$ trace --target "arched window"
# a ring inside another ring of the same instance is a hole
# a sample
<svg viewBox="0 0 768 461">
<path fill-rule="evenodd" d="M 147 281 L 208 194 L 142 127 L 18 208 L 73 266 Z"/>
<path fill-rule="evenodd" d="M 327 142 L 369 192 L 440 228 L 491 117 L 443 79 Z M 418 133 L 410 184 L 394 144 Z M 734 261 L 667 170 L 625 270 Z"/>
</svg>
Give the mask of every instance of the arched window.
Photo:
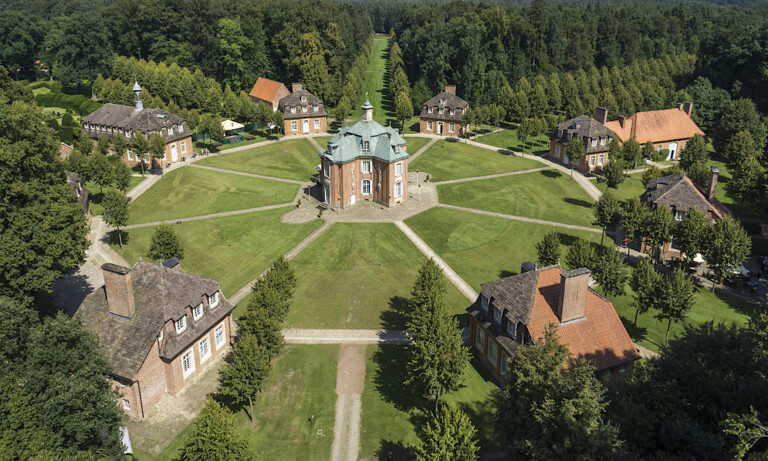
<svg viewBox="0 0 768 461">
<path fill-rule="evenodd" d="M 367 179 L 361 181 L 361 194 L 364 195 L 371 195 L 371 181 Z"/>
</svg>

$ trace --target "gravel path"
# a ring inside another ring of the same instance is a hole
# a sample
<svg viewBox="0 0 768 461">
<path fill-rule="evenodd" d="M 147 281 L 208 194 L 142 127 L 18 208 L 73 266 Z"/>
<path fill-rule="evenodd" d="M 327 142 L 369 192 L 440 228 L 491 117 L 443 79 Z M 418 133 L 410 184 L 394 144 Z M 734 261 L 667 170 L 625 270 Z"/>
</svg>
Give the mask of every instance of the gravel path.
<svg viewBox="0 0 768 461">
<path fill-rule="evenodd" d="M 596 233 L 601 234 L 602 230 L 596 228 L 574 225 L 531 218 L 488 211 L 445 204 L 438 204 L 437 206 L 461 211 L 513 220 L 563 228 Z"/>
<path fill-rule="evenodd" d="M 409 227 L 403 221 L 399 221 L 394 223 L 416 246 L 424 255 L 433 259 L 443 270 L 446 276 L 459 290 L 466 298 L 472 302 L 477 301 L 478 293 L 474 291 L 470 285 L 466 282 L 441 258 Z"/>
<path fill-rule="evenodd" d="M 343 345 L 340 349 L 337 372 L 337 383 L 336 387 L 337 399 L 335 410 L 334 438 L 331 457 L 331 461 L 356 461 L 360 448 L 361 399 L 365 381 L 366 363 L 365 358 L 366 346 L 350 345 Z"/>
<path fill-rule="evenodd" d="M 253 208 L 240 210 L 236 210 L 192 217 L 180 218 L 171 218 L 164 220 L 145 223 L 141 223 L 122 227 L 121 229 L 126 230 L 160 225 L 160 224 L 177 222 L 185 222 L 222 217 L 275 209 L 287 207 L 295 205 L 295 202 L 289 202 L 287 203 L 279 204 Z"/>
<path fill-rule="evenodd" d="M 305 185 L 304 181 L 295 180 L 270 176 L 262 175 L 219 168 L 201 165 L 193 164 L 189 166 L 197 168 L 205 169 L 213 171 L 244 176 L 256 178 L 276 181 L 295 184 L 301 185 Z"/>
<path fill-rule="evenodd" d="M 351 329 L 284 329 L 283 333 L 286 343 L 293 344 L 339 344 L 358 345 L 377 344 L 400 345 L 410 345 L 412 341 L 407 332 L 398 330 L 373 330 Z"/>
<path fill-rule="evenodd" d="M 308 137 L 308 139 L 313 146 L 314 146 L 321 152 L 325 151 L 325 147 L 324 149 L 314 138 L 315 137 Z"/>
</svg>

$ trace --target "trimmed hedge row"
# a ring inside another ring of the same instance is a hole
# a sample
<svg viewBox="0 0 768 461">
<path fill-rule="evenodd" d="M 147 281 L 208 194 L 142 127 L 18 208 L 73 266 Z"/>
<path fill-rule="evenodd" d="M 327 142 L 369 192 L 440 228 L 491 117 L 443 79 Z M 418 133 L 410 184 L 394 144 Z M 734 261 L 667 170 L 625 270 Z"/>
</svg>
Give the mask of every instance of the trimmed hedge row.
<svg viewBox="0 0 768 461">
<path fill-rule="evenodd" d="M 102 104 L 80 95 L 69 95 L 61 93 L 46 93 L 36 95 L 35 100 L 38 105 L 45 107 L 61 107 L 66 109 L 70 109 L 77 113 L 81 116 L 85 116 L 100 108 Z"/>
</svg>

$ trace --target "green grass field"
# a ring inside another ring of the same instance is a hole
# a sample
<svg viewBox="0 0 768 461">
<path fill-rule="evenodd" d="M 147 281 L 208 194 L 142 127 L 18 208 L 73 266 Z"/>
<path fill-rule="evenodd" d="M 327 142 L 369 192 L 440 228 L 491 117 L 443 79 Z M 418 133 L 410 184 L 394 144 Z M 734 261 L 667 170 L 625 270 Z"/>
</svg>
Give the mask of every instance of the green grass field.
<svg viewBox="0 0 768 461">
<path fill-rule="evenodd" d="M 521 140 L 518 138 L 516 129 L 504 129 L 504 130 L 482 136 L 474 140 L 482 143 L 505 149 L 521 152 L 540 154 L 549 151 L 550 142 L 548 136 L 539 136 L 527 139 L 524 147 Z"/>
<path fill-rule="evenodd" d="M 91 211 L 92 215 L 99 215 L 103 213 L 103 209 L 102 205 L 103 197 L 100 186 L 89 180 L 84 186 L 90 191 L 89 199 L 91 206 Z M 129 191 L 135 187 L 145 179 L 145 177 L 138 177 L 132 176 L 129 184 L 128 191 Z M 111 189 L 115 187 L 104 187 L 104 193 Z"/>
<path fill-rule="evenodd" d="M 710 160 L 709 165 L 717 167 L 719 171 L 719 177 L 715 195 L 718 200 L 729 208 L 739 220 L 750 227 L 749 231 L 756 233 L 758 225 L 768 220 L 765 203 L 751 203 L 747 202 L 743 204 L 738 200 L 730 197 L 726 191 L 726 186 L 731 179 L 731 174 L 726 164 L 719 160 Z"/>
<path fill-rule="evenodd" d="M 601 234 L 561 229 L 447 209 L 437 207 L 405 220 L 408 225 L 467 282 L 478 291 L 483 283 L 519 273 L 521 263 L 526 260 L 536 261 L 537 255 L 535 246 L 545 234 L 553 230 L 558 232 L 561 243 L 561 257 L 565 256 L 568 247 L 579 237 L 599 243 Z"/>
<path fill-rule="evenodd" d="M 408 143 L 406 147 L 407 152 L 411 155 L 415 154 L 416 152 L 428 143 L 432 139 L 428 138 L 420 137 L 407 136 L 404 138 Z"/>
<path fill-rule="evenodd" d="M 642 181 L 642 177 L 643 173 L 633 173 L 635 174 L 625 175 L 625 180 L 617 189 L 609 189 L 605 181 L 593 180 L 596 187 L 603 193 L 607 190 L 611 190 L 617 199 L 624 202 L 632 198 L 639 198 L 641 194 L 645 191 Z"/>
<path fill-rule="evenodd" d="M 345 223 L 335 223 L 332 227 L 298 255 L 292 262 L 298 281 L 298 285 L 287 321 L 288 326 L 300 328 L 373 328 L 404 329 L 404 321 L 402 313 L 419 269 L 426 259 L 422 254 L 394 224 L 384 223 L 359 224 Z M 470 304 L 453 285 L 446 281 L 448 307 L 451 313 L 461 315 Z"/>
<path fill-rule="evenodd" d="M 361 95 L 361 99 L 353 109 L 351 117 L 355 118 L 359 116 L 359 109 L 367 98 L 374 107 L 373 114 L 375 118 L 395 117 L 385 107 L 384 101 L 385 97 L 386 58 L 388 43 L 388 38 L 385 36 L 377 36 L 374 40 L 374 44 Z"/>
<path fill-rule="evenodd" d="M 443 185 L 437 187 L 441 203 L 563 223 L 585 226 L 591 226 L 593 219 L 592 199 L 578 184 L 567 175 L 555 170 L 537 172 L 505 177 Z"/>
<path fill-rule="evenodd" d="M 129 205 L 129 224 L 141 223 L 203 215 L 291 202 L 298 191 L 298 185 L 249 177 L 187 166 L 170 172 Z"/>
<path fill-rule="evenodd" d="M 285 224 L 280 222 L 280 216 L 285 213 L 285 208 L 266 211 L 174 224 L 174 228 L 183 241 L 185 254 L 181 264 L 182 270 L 218 280 L 225 296 L 230 296 L 240 289 L 266 269 L 274 258 L 284 253 L 297 244 L 323 223 L 318 220 L 303 224 Z M 135 263 L 140 255 L 147 255 L 155 227 L 146 227 L 126 231 L 129 237 L 121 252 L 118 245 L 112 245 L 131 264 Z"/>
<path fill-rule="evenodd" d="M 213 167 L 236 171 L 296 180 L 308 181 L 314 173 L 314 167 L 320 163 L 317 154 L 317 149 L 306 139 L 292 139 L 241 151 L 208 157 L 197 162 L 200 165 Z"/>
<path fill-rule="evenodd" d="M 251 439 L 263 460 L 293 461 L 298 459 L 324 461 L 330 458 L 333 436 L 336 394 L 335 390 L 339 345 L 289 345 L 273 362 L 273 369 L 261 395 L 254 403 L 255 418 L 253 424 L 244 410 L 237 414 L 238 429 Z M 181 448 L 194 427 L 191 423 L 163 452 L 156 456 L 152 456 L 142 451 L 141 447 L 134 446 L 136 460 L 170 461 L 177 458 Z M 310 424 L 309 417 L 315 416 L 314 423 Z M 322 429 L 323 437 L 317 434 L 317 429 Z"/>
<path fill-rule="evenodd" d="M 327 148 L 327 144 L 329 140 L 333 138 L 333 136 L 317 136 L 313 138 L 324 148 Z"/>
<path fill-rule="evenodd" d="M 442 140 L 433 145 L 408 165 L 410 170 L 419 170 L 429 173 L 432 181 L 440 181 L 502 173 L 545 167 L 546 165 L 534 160 L 511 155 L 506 155 L 486 149 L 458 142 Z"/>
<path fill-rule="evenodd" d="M 414 447 L 419 443 L 418 431 L 427 418 L 424 406 L 431 408 L 432 403 L 415 397 L 404 388 L 406 355 L 406 349 L 398 346 L 386 346 L 376 347 L 370 346 L 367 351 L 366 382 L 362 397 L 361 461 L 384 460 L 388 452 L 392 451 L 395 459 L 412 459 Z M 493 423 L 493 410 L 497 388 L 493 383 L 484 380 L 476 370 L 470 365 L 465 372 L 465 388 L 444 397 L 443 401 L 460 406 L 470 417 L 477 428 L 480 440 L 481 452 L 498 451 L 501 447 L 501 442 Z"/>
<path fill-rule="evenodd" d="M 688 323 L 695 324 L 710 321 L 742 324 L 747 322 L 750 315 L 757 306 L 734 297 L 713 293 L 706 288 L 697 287 L 696 291 L 694 305 L 686 321 Z M 625 295 L 611 298 L 612 303 L 633 340 L 650 349 L 659 352 L 665 338 L 667 321 L 662 321 L 655 318 L 657 311 L 653 309 L 639 316 L 637 326 L 634 325 L 635 309 L 630 305 L 634 293 L 628 285 Z M 677 324 L 673 323 L 670 329 L 670 338 L 683 332 L 683 324 Z"/>
</svg>

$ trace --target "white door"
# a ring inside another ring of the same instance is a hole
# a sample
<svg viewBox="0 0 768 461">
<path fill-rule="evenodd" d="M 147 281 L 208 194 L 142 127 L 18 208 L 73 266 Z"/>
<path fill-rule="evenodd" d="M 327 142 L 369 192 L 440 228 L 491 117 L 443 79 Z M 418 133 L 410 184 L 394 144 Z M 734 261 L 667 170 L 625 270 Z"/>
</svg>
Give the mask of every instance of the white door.
<svg viewBox="0 0 768 461">
<path fill-rule="evenodd" d="M 330 195 L 331 197 L 330 191 L 330 187 L 329 185 L 325 185 L 324 187 L 325 193 L 325 201 L 326 203 L 330 203 Z"/>
<path fill-rule="evenodd" d="M 676 144 L 678 143 L 670 143 L 668 148 L 669 150 L 669 154 L 667 160 L 672 160 L 676 159 L 676 154 L 678 145 Z"/>
<path fill-rule="evenodd" d="M 303 120 L 303 133 L 309 133 L 309 121 L 310 120 L 307 119 Z"/>
<path fill-rule="evenodd" d="M 569 159 L 567 154 L 564 154 L 563 159 L 564 162 L 566 166 L 569 166 Z"/>
<path fill-rule="evenodd" d="M 353 194 L 351 195 L 350 196 L 350 204 L 353 205 L 356 203 L 356 196 L 357 195 Z"/>
<path fill-rule="evenodd" d="M 438 124 L 438 134 L 443 134 L 443 124 L 444 123 L 440 122 Z"/>
<path fill-rule="evenodd" d="M 177 147 L 176 143 L 174 143 L 170 145 L 172 160 L 173 162 L 177 162 L 178 160 Z"/>
</svg>

